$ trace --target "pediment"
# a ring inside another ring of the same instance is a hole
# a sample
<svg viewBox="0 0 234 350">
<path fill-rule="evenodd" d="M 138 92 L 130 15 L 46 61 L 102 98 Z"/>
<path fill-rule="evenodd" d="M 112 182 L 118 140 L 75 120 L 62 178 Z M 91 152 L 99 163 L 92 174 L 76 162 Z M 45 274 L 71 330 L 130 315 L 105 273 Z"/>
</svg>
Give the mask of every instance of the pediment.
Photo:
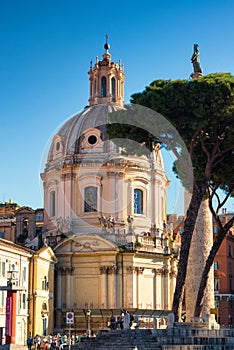
<svg viewBox="0 0 234 350">
<path fill-rule="evenodd" d="M 57 260 L 55 254 L 51 248 L 52 247 L 46 246 L 45 246 L 41 248 L 37 251 L 38 258 L 39 256 L 42 259 L 53 262 L 57 262 Z"/>
<path fill-rule="evenodd" d="M 24 206 L 20 208 L 15 212 L 18 214 L 34 214 L 35 212 L 32 208 L 25 206 Z"/>
<path fill-rule="evenodd" d="M 97 235 L 93 234 L 94 235 L 91 234 L 87 235 L 79 235 L 71 237 L 61 242 L 56 246 L 55 251 L 56 254 L 61 253 L 70 253 L 81 252 L 87 253 L 85 252 L 112 251 L 117 251 L 118 247 L 112 243 L 101 237 Z"/>
</svg>

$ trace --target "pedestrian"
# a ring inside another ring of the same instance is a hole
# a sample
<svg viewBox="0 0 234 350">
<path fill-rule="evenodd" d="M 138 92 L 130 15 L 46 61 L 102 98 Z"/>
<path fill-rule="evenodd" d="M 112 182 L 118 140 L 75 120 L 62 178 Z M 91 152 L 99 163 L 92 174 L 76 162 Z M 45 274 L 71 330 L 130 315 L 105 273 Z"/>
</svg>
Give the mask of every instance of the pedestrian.
<svg viewBox="0 0 234 350">
<path fill-rule="evenodd" d="M 37 334 L 34 338 L 35 350 L 39 350 L 40 348 L 41 343 L 41 339 L 39 335 Z"/>
<path fill-rule="evenodd" d="M 122 330 L 123 328 L 124 316 L 124 312 L 122 309 L 121 312 L 119 316 L 118 317 L 116 324 L 116 328 L 118 328 L 118 324 Z"/>
<path fill-rule="evenodd" d="M 125 329 L 129 329 L 130 327 L 130 315 L 128 311 L 126 310 L 124 310 L 124 315 L 123 328 Z"/>
<path fill-rule="evenodd" d="M 28 350 L 31 350 L 33 343 L 33 338 L 31 337 L 31 333 L 27 339 L 27 342 Z"/>
<path fill-rule="evenodd" d="M 117 325 L 116 319 L 112 311 L 110 318 L 109 319 L 109 327 L 111 330 L 116 329 Z"/>
</svg>

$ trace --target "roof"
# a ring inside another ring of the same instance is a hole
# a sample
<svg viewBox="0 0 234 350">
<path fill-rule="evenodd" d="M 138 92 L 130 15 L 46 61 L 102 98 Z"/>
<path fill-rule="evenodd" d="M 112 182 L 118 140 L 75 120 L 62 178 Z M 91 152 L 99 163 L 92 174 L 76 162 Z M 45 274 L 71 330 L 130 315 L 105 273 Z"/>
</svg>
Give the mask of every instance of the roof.
<svg viewBox="0 0 234 350">
<path fill-rule="evenodd" d="M 66 121 L 56 134 L 53 139 L 48 155 L 48 161 L 52 160 L 53 156 L 53 152 L 54 146 L 53 142 L 59 137 L 63 140 L 64 143 L 62 152 L 63 156 L 74 154 L 75 150 L 76 143 L 80 136 L 87 130 L 92 128 L 96 128 L 107 124 L 108 113 L 114 112 L 123 108 L 116 104 L 99 104 L 92 106 L 88 107 L 81 112 L 72 117 Z"/>
<path fill-rule="evenodd" d="M 1 238 L 0 239 L 0 245 L 3 246 L 19 251 L 21 251 L 25 253 L 29 253 L 32 254 L 35 252 L 32 249 L 28 248 L 25 247 L 17 244 L 11 241 Z"/>
</svg>

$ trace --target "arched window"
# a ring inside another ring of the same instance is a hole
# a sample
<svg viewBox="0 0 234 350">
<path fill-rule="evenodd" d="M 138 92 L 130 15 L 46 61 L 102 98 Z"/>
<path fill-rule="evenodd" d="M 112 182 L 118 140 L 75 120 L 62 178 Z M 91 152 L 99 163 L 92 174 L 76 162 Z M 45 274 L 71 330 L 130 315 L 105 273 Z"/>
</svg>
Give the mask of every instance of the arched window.
<svg viewBox="0 0 234 350">
<path fill-rule="evenodd" d="M 101 97 L 106 97 L 106 77 L 103 76 L 101 79 Z"/>
<path fill-rule="evenodd" d="M 114 77 L 112 77 L 111 82 L 112 99 L 113 102 L 117 101 L 116 100 L 116 81 Z"/>
<path fill-rule="evenodd" d="M 55 215 L 55 201 L 56 203 L 55 199 L 56 199 L 55 191 L 51 191 L 50 194 L 50 217 L 54 217 Z"/>
<path fill-rule="evenodd" d="M 139 189 L 134 189 L 134 214 L 143 214 L 143 191 Z"/>
<path fill-rule="evenodd" d="M 97 188 L 93 186 L 89 186 L 84 189 L 84 212 L 97 212 Z"/>
<path fill-rule="evenodd" d="M 28 236 L 29 221 L 26 217 L 24 220 L 23 218 L 23 231 L 22 233 L 24 238 L 27 238 Z"/>
</svg>

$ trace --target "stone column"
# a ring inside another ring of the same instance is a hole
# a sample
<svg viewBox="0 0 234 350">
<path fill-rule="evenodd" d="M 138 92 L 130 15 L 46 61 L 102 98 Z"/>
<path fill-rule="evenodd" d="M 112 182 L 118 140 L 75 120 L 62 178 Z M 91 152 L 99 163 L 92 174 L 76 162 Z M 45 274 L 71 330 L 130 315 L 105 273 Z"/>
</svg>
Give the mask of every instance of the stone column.
<svg viewBox="0 0 234 350">
<path fill-rule="evenodd" d="M 62 278 L 61 274 L 62 272 L 60 267 L 57 271 L 57 286 L 56 293 L 57 291 L 56 304 L 56 326 L 57 328 L 61 327 L 61 311 L 60 311 L 62 308 L 62 293 L 61 295 L 62 289 Z"/>
<path fill-rule="evenodd" d="M 156 193 L 156 179 L 154 173 L 155 172 L 153 172 L 151 180 L 152 180 L 151 191 L 151 221 L 155 226 L 156 220 L 156 212 L 157 208 L 156 199 L 157 198 Z"/>
<path fill-rule="evenodd" d="M 76 174 L 72 173 L 70 174 L 71 176 L 71 194 L 70 211 L 70 215 L 69 215 L 72 219 L 75 215 L 76 210 L 75 205 L 75 188 Z"/>
<path fill-rule="evenodd" d="M 66 271 L 64 267 L 62 267 L 61 270 L 61 306 L 62 308 L 66 308 L 67 307 L 66 302 Z"/>
<path fill-rule="evenodd" d="M 133 277 L 134 267 L 132 266 L 127 266 L 126 269 L 126 273 L 124 277 L 124 305 L 122 305 L 126 308 L 132 308 L 133 306 Z"/>
<path fill-rule="evenodd" d="M 159 268 L 155 270 L 156 276 L 155 283 L 156 281 L 156 309 L 158 310 L 162 309 L 162 277 L 161 279 L 162 270 Z"/>
<path fill-rule="evenodd" d="M 70 267 L 70 295 L 71 293 L 70 300 L 70 308 L 73 308 L 74 306 L 74 297 L 73 299 L 74 295 L 74 272 L 75 268 L 74 267 Z"/>
<path fill-rule="evenodd" d="M 142 308 L 143 306 L 141 300 L 141 288 L 143 284 L 142 282 L 142 278 L 144 269 L 143 267 L 138 267 L 137 270 L 137 303 L 136 307 L 138 308 Z"/>
<path fill-rule="evenodd" d="M 74 306 L 72 305 L 71 304 L 72 295 L 71 286 L 71 270 L 70 268 L 66 268 L 66 308 L 70 309 L 70 308 Z"/>
<path fill-rule="evenodd" d="M 173 297 L 175 289 L 176 283 L 176 279 L 177 273 L 175 269 L 173 268 L 170 272 L 170 294 L 169 305 L 169 309 L 173 308 L 172 307 Z"/>
<path fill-rule="evenodd" d="M 115 278 L 116 266 L 109 266 L 107 269 L 108 287 L 108 308 L 116 308 L 116 280 Z"/>
<path fill-rule="evenodd" d="M 117 205 L 116 210 L 116 215 L 118 218 L 118 220 L 123 220 L 124 215 L 124 211 L 125 207 L 127 204 L 127 196 L 124 196 L 124 187 L 123 189 L 124 183 L 124 173 L 120 172 L 118 172 L 117 176 L 116 189 L 118 200 L 116 204 Z"/>
<path fill-rule="evenodd" d="M 116 192 L 116 172 L 112 171 L 110 171 L 107 173 L 109 180 L 109 192 L 108 190 L 109 197 L 105 204 L 105 206 L 103 209 L 104 214 L 105 212 L 114 217 L 115 219 L 117 214 L 116 211 L 116 195 L 118 195 Z"/>
<path fill-rule="evenodd" d="M 160 194 L 159 196 L 160 191 L 159 190 L 160 182 L 159 180 L 155 180 L 155 194 L 156 198 L 155 196 L 156 208 L 156 224 L 157 228 L 161 228 L 161 217 L 160 213 L 161 215 L 160 209 L 161 205 L 160 204 Z"/>
<path fill-rule="evenodd" d="M 140 268 L 136 267 L 134 268 L 133 279 L 133 305 L 134 309 L 136 307 L 137 309 L 138 305 L 138 291 L 139 293 L 138 286 L 138 269 Z"/>
<path fill-rule="evenodd" d="M 164 305 L 163 303 L 164 309 L 168 309 L 169 307 L 169 295 L 170 291 L 169 286 L 169 271 L 167 267 L 165 267 L 163 271 L 163 275 L 164 283 L 163 281 L 164 289 L 163 287 L 164 301 Z"/>
<path fill-rule="evenodd" d="M 100 267 L 101 279 L 101 286 L 100 290 L 101 290 L 99 303 L 99 307 L 102 308 L 107 308 L 107 268 L 106 266 L 102 266 Z"/>
<path fill-rule="evenodd" d="M 156 270 L 154 269 L 152 270 L 153 276 L 153 309 L 156 309 L 156 286 L 157 288 L 156 283 Z"/>
<path fill-rule="evenodd" d="M 128 215 L 132 215 L 133 200 L 132 189 L 132 184 L 130 180 L 128 180 L 127 187 L 127 213 Z"/>
<path fill-rule="evenodd" d="M 186 284 L 186 321 L 190 321 L 194 315 L 195 305 L 197 297 L 197 293 L 199 288 L 201 277 L 206 260 L 209 254 L 211 248 L 213 244 L 213 237 L 212 216 L 208 204 L 208 199 L 202 202 L 199 210 L 194 231 L 190 249 L 189 256 L 187 271 Z M 214 274 L 213 269 L 211 269 L 208 278 L 207 285 L 204 296 L 203 301 L 202 318 L 206 314 L 210 314 L 210 309 L 215 307 L 214 292 Z"/>
<path fill-rule="evenodd" d="M 118 267 L 116 273 L 116 306 L 117 308 L 121 308 L 123 304 L 122 299 L 122 280 L 123 272 L 121 267 L 122 267 L 121 261 L 118 262 Z"/>
<path fill-rule="evenodd" d="M 60 267 L 57 271 L 57 288 L 56 293 L 57 291 L 56 306 L 59 309 L 63 308 L 62 307 L 62 298 L 61 294 L 62 288 L 62 280 L 61 271 Z"/>
</svg>

